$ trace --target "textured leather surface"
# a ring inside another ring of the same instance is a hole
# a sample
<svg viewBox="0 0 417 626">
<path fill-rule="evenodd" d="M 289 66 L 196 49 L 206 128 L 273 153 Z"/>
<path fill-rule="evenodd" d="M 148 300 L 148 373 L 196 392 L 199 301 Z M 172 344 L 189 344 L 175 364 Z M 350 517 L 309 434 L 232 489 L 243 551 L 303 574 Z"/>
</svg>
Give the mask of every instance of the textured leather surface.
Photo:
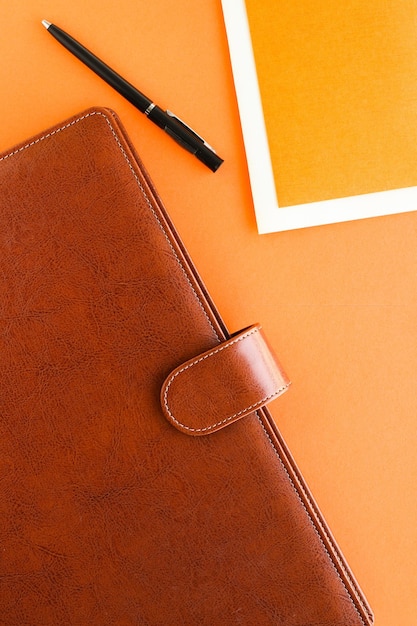
<svg viewBox="0 0 417 626">
<path fill-rule="evenodd" d="M 181 431 L 190 435 L 206 435 L 225 427 L 237 420 L 264 406 L 287 390 L 290 383 L 267 343 L 260 325 L 255 325 L 239 333 L 235 333 L 229 340 L 176 368 L 163 385 L 161 395 L 162 408 L 168 420 Z"/>
<path fill-rule="evenodd" d="M 0 156 L 0 623 L 10 626 L 106 625 L 187 626 L 261 625 L 310 626 L 362 626 L 372 623 L 371 613 L 266 409 L 261 409 L 206 437 L 189 437 L 167 421 L 160 405 L 160 387 L 175 368 L 230 338 L 169 220 L 154 189 L 116 116 L 106 109 L 85 112 Z"/>
</svg>

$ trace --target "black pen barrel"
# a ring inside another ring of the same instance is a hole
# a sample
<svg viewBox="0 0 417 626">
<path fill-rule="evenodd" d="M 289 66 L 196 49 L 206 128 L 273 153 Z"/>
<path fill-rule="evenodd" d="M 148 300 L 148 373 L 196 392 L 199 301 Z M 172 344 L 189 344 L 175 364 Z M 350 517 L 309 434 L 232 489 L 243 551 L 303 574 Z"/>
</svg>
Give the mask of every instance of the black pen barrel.
<svg viewBox="0 0 417 626">
<path fill-rule="evenodd" d="M 216 171 L 223 161 L 206 142 L 181 120 L 169 111 L 164 111 L 119 74 L 67 33 L 44 19 L 42 22 L 52 36 L 68 50 L 140 111 L 149 117 L 151 121 L 162 129 L 173 139 L 184 148 L 191 153 L 214 172 Z"/>
<path fill-rule="evenodd" d="M 52 24 L 48 28 L 49 33 L 56 39 L 74 55 L 101 78 L 117 91 L 132 104 L 144 113 L 153 102 L 90 51 L 60 28 Z"/>
<path fill-rule="evenodd" d="M 173 139 L 186 150 L 196 156 L 197 158 L 214 172 L 216 171 L 223 161 L 209 146 L 190 129 L 183 124 L 174 116 L 168 112 L 162 110 L 159 106 L 155 105 L 151 109 L 148 114 L 149 119 L 162 129 Z"/>
</svg>

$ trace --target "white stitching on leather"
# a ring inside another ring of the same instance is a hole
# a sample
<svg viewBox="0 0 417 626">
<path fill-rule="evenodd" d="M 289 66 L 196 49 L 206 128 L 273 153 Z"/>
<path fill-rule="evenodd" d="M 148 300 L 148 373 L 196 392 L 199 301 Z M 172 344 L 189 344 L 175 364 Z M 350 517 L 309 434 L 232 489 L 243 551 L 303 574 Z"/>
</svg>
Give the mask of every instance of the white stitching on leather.
<svg viewBox="0 0 417 626">
<path fill-rule="evenodd" d="M 167 398 L 169 389 L 175 378 L 185 371 L 212 356 L 228 348 L 257 332 L 259 332 L 257 327 L 235 339 L 230 341 L 189 363 L 174 373 L 166 384 L 164 392 L 164 405 L 171 419 L 178 425 L 184 429 L 194 432 L 208 432 L 236 418 L 245 413 L 249 412 L 258 408 L 273 398 L 285 391 L 290 386 L 288 384 L 282 387 L 272 394 L 265 397 L 256 403 L 247 407 L 232 415 L 214 424 L 201 428 L 194 428 L 187 426 L 175 418 L 170 409 Z"/>
<path fill-rule="evenodd" d="M 0 161 L 4 160 L 32 146 L 68 128 L 82 120 L 90 116 L 98 114 L 105 117 L 102 113 L 98 112 L 91 112 L 84 115 L 63 126 L 52 131 L 21 147 L 7 154 L 0 158 Z"/>
<path fill-rule="evenodd" d="M 336 573 L 352 602 L 353 606 L 362 622 L 366 626 L 364 619 L 360 614 L 351 594 L 335 565 L 333 561 L 332 556 L 326 546 L 321 536 L 311 515 L 301 497 L 298 489 L 290 475 L 278 451 L 265 427 L 264 423 L 258 413 L 255 413 L 269 442 L 272 446 L 277 457 L 291 485 L 319 539 Z M 331 545 L 334 547 L 335 551 L 334 555 L 344 573 L 352 585 L 356 592 L 358 601 L 368 616 L 372 619 L 372 615 L 366 605 L 362 600 L 360 591 L 354 581 L 351 577 L 339 555 L 339 552 L 335 544 L 318 517 L 317 521 L 322 531 Z M 309 495 L 301 483 L 299 481 L 299 487 L 312 508 L 316 511 L 316 508 Z"/>
<path fill-rule="evenodd" d="M 220 341 L 220 338 L 213 325 L 194 287 L 173 246 L 171 241 L 166 232 L 165 229 L 153 207 L 151 202 L 142 185 L 131 163 L 129 158 L 120 142 L 120 141 L 110 121 L 107 116 L 100 112 L 96 113 L 104 117 L 130 169 L 138 185 L 142 192 L 144 197 L 166 240 L 192 291 L 207 320 L 217 339 Z"/>
<path fill-rule="evenodd" d="M 216 423 L 206 427 L 200 428 L 195 428 L 189 427 L 180 422 L 175 418 L 166 404 L 165 405 L 166 409 L 169 414 L 171 419 L 182 428 L 194 432 L 208 432 L 240 416 L 241 414 L 254 411 L 262 406 L 266 403 L 282 393 L 289 387 L 289 383 L 279 389 L 274 393 L 264 398 L 255 404 L 252 405 Z"/>
<path fill-rule="evenodd" d="M 113 128 L 109 119 L 105 115 L 100 112 L 96 112 L 103 116 L 106 120 L 124 157 L 127 162 L 130 169 L 141 190 L 146 201 L 159 226 L 162 231 L 165 238 L 192 291 L 210 326 L 219 342 L 220 338 L 213 325 L 194 287 L 173 246 L 171 241 L 168 236 L 144 189 L 123 147 L 120 142 L 118 137 Z"/>
</svg>

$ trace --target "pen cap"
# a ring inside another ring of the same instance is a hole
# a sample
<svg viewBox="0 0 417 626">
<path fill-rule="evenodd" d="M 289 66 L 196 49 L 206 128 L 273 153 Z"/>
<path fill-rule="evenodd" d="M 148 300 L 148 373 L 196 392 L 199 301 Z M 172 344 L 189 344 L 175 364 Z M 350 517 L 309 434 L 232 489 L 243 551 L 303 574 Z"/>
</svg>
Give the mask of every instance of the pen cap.
<svg viewBox="0 0 417 626">
<path fill-rule="evenodd" d="M 218 169 L 223 162 L 223 159 L 219 157 L 216 153 L 203 144 L 196 152 L 195 155 L 196 157 L 214 172 Z"/>
</svg>

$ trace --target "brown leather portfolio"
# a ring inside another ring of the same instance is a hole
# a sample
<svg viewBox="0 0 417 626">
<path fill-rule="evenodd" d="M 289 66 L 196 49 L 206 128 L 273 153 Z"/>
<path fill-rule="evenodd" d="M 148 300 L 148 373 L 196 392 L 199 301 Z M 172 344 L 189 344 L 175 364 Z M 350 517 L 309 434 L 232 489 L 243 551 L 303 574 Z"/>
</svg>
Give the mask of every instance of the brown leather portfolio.
<svg viewBox="0 0 417 626">
<path fill-rule="evenodd" d="M 85 112 L 0 155 L 0 623 L 9 626 L 230 626 L 366 626 L 373 623 L 371 611 L 264 404 L 286 391 L 289 383 L 258 323 L 231 336 L 227 331 L 116 114 L 99 107 Z"/>
</svg>

